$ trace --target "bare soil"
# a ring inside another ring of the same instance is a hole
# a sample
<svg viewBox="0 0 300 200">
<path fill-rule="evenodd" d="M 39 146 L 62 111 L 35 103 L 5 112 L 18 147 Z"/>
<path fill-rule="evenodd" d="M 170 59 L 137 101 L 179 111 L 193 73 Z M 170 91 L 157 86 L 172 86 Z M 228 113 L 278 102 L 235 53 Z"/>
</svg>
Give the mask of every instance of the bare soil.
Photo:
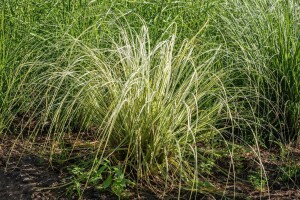
<svg viewBox="0 0 300 200">
<path fill-rule="evenodd" d="M 58 199 L 65 200 L 78 198 L 75 194 L 71 196 L 66 194 L 66 187 L 63 185 L 68 182 L 65 172 L 59 165 L 49 164 L 48 160 L 44 158 L 36 156 L 35 152 L 28 149 L 29 144 L 20 140 L 16 142 L 15 138 L 9 137 L 5 137 L 0 144 L 0 200 L 54 200 Z M 280 160 L 279 150 L 261 149 L 261 158 L 267 174 L 270 179 L 268 182 L 269 190 L 259 190 L 253 186 L 247 178 L 251 172 L 259 167 L 259 162 L 255 159 L 255 155 L 251 153 L 241 154 L 237 163 L 239 163 L 236 167 L 236 178 L 232 178 L 220 173 L 213 174 L 210 180 L 216 188 L 223 192 L 213 195 L 195 196 L 196 199 L 272 199 L 276 200 L 289 199 L 300 199 L 300 180 L 296 179 L 284 181 L 280 180 L 281 176 L 278 172 L 278 168 L 287 165 Z M 119 199 L 110 192 L 101 192 L 92 188 L 88 188 L 83 195 L 83 199 Z M 130 199 L 159 199 L 156 195 L 144 190 L 138 191 L 131 191 Z M 290 147 L 289 155 L 294 161 L 294 165 L 298 166 L 300 172 L 300 148 L 296 146 Z M 230 168 L 228 159 L 220 160 L 218 164 L 224 168 Z M 178 197 L 175 195 L 172 197 L 167 197 L 164 199 L 174 199 Z M 43 140 L 41 139 L 35 142 Z"/>
<path fill-rule="evenodd" d="M 65 185 L 70 181 L 66 179 L 65 171 L 60 166 L 53 163 L 49 164 L 48 160 L 34 154 L 35 151 L 32 147 L 30 151 L 28 149 L 29 144 L 20 140 L 16 141 L 16 139 L 12 137 L 5 137 L 0 144 L 0 200 L 67 200 L 78 199 L 77 194 L 69 195 L 66 194 L 67 187 Z M 87 188 L 84 193 L 82 199 L 85 200 L 94 200 L 98 199 L 109 200 L 116 200 L 120 198 L 108 191 L 103 191 L 101 192 L 92 188 Z M 147 191 L 132 191 L 131 193 L 130 199 L 147 199 L 154 200 L 159 198 Z M 36 141 L 39 142 L 46 138 L 40 138 Z M 13 150 L 10 149 L 14 146 Z"/>
</svg>

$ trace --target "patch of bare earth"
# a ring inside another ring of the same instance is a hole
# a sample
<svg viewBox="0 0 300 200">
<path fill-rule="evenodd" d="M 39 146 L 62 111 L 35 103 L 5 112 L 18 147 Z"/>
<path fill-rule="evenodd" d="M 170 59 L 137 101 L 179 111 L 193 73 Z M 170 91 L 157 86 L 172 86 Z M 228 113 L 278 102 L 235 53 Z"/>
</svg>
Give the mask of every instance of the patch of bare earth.
<svg viewBox="0 0 300 200">
<path fill-rule="evenodd" d="M 6 137 L 1 139 L 0 148 L 0 199 L 10 200 L 45 199 L 62 199 L 79 199 L 76 195 L 70 196 L 66 195 L 66 189 L 65 185 L 71 181 L 66 178 L 65 170 L 61 166 L 53 164 L 50 165 L 46 157 L 38 157 L 42 155 L 41 151 L 47 139 L 42 137 L 35 140 L 35 148 L 28 148 L 32 145 L 27 140 L 23 140 L 10 137 Z M 254 153 L 249 152 L 245 153 L 240 153 L 237 157 L 235 168 L 235 174 L 233 174 L 232 166 L 230 166 L 230 158 L 226 159 L 221 159 L 218 164 L 224 169 L 224 173 L 217 172 L 211 176 L 210 181 L 219 192 L 213 195 L 199 196 L 194 197 L 197 199 L 221 199 L 226 196 L 226 199 L 272 199 L 276 200 L 287 199 L 300 199 L 300 191 L 299 186 L 300 180 L 292 180 L 284 182 L 280 179 L 279 168 L 287 165 L 282 160 L 279 149 L 261 149 L 260 154 L 261 162 Z M 268 189 L 257 190 L 249 180 L 249 175 L 260 167 L 262 163 L 266 174 L 269 178 L 268 183 Z M 91 150 L 97 146 L 97 141 L 83 141 L 76 139 L 67 141 L 74 147 L 74 154 L 78 149 L 78 153 Z M 83 195 L 83 199 L 118 199 L 116 196 L 108 192 L 101 192 L 92 188 L 88 188 Z M 142 191 L 132 191 L 129 199 L 158 199 L 158 197 L 152 193 L 141 190 Z M 297 166 L 300 172 L 300 149 L 298 145 L 293 147 L 288 147 L 289 151 L 289 156 Z M 177 195 L 166 197 L 165 199 L 176 199 Z"/>
<path fill-rule="evenodd" d="M 42 155 L 41 150 L 46 138 L 37 138 L 34 143 L 40 143 L 40 145 L 35 144 L 35 147 L 29 148 L 32 144 L 25 140 L 24 141 L 11 137 L 5 137 L 0 144 L 0 200 L 4 199 L 7 200 L 55 200 L 59 199 L 60 200 L 78 199 L 78 195 L 67 195 L 66 192 L 68 184 L 71 180 L 67 180 L 65 172 L 62 167 L 53 163 L 49 165 L 49 161 L 45 158 L 36 155 Z M 118 199 L 118 197 L 108 192 L 101 192 L 92 188 L 87 188 L 84 193 L 82 199 L 85 200 L 101 199 L 106 200 L 111 200 Z M 158 199 L 155 195 L 145 191 L 138 192 L 134 191 L 129 194 L 131 194 L 130 199 Z M 76 146 L 82 148 L 88 144 L 78 142 L 80 143 Z M 95 142 L 89 143 L 89 147 L 93 148 Z"/>
</svg>

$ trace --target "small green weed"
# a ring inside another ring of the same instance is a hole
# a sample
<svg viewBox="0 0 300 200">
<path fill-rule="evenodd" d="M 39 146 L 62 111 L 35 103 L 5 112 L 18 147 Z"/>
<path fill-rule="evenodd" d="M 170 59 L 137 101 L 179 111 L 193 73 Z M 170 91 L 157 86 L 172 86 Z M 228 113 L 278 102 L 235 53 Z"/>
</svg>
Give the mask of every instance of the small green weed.
<svg viewBox="0 0 300 200">
<path fill-rule="evenodd" d="M 255 189 L 261 192 L 265 191 L 267 187 L 267 180 L 260 174 L 262 173 L 256 172 L 252 172 L 248 177 L 248 179 L 251 183 Z"/>
<path fill-rule="evenodd" d="M 125 188 L 129 185 L 133 185 L 134 183 L 127 179 L 125 177 L 123 172 L 119 166 L 112 166 L 108 160 L 104 160 L 98 168 L 90 170 L 85 166 L 81 167 L 77 165 L 73 165 L 69 170 L 72 175 L 72 183 L 67 190 L 67 193 L 70 195 L 74 194 L 75 191 L 80 198 L 83 193 L 85 185 L 94 187 L 100 190 L 105 190 L 109 189 L 116 195 L 120 198 L 128 196 L 128 192 Z"/>
<path fill-rule="evenodd" d="M 300 178 L 300 169 L 297 165 L 296 163 L 292 162 L 284 166 L 281 166 L 277 169 L 279 169 L 280 177 L 279 176 L 280 181 L 284 182 L 293 181 L 294 181 Z"/>
</svg>

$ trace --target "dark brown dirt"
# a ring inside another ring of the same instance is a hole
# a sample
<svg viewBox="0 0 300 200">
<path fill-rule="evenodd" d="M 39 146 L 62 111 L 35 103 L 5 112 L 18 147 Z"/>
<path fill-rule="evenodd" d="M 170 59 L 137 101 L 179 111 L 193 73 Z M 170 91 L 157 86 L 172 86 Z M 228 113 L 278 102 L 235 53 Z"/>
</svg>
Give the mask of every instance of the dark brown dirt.
<svg viewBox="0 0 300 200">
<path fill-rule="evenodd" d="M 30 146 L 25 142 L 20 142 L 22 141 L 15 142 L 15 138 L 5 138 L 0 144 L 0 200 L 67 200 L 78 199 L 78 196 L 75 194 L 71 196 L 66 194 L 67 186 L 63 186 L 71 180 L 66 180 L 66 175 L 60 166 L 55 166 L 52 162 L 51 166 L 47 160 L 32 153 L 32 152 L 37 151 L 32 149 L 30 151 L 24 147 Z M 87 188 L 84 193 L 82 199 L 85 200 L 94 200 L 98 199 L 109 200 L 116 200 L 120 198 L 108 192 L 101 192 L 92 188 Z M 139 192 L 134 191 L 129 193 L 131 194 L 130 199 L 151 199 L 149 200 L 159 199 L 153 194 L 145 191 Z M 13 152 L 10 148 L 14 145 Z"/>
<path fill-rule="evenodd" d="M 41 162 L 37 157 L 30 155 L 26 155 L 20 159 L 16 157 L 11 157 L 11 161 L 7 167 L 7 171 L 4 171 L 6 163 L 3 161 L 1 166 L 0 179 L 0 199 L 14 199 L 18 200 L 25 199 L 23 200 L 32 199 L 61 199 L 60 192 L 56 191 L 47 190 L 43 191 L 38 191 L 39 188 L 48 187 L 58 182 L 60 178 L 59 173 L 54 170 L 48 169 L 42 164 L 38 164 Z M 17 167 L 16 167 L 17 161 L 18 163 Z"/>
<path fill-rule="evenodd" d="M 5 138 L 0 143 L 0 200 L 50 200 L 59 199 L 63 200 L 74 199 L 79 199 L 76 195 L 70 196 L 66 195 L 66 187 L 63 187 L 64 184 L 70 182 L 61 166 L 50 165 L 47 159 L 36 156 L 38 149 L 32 150 L 25 149 L 30 145 L 26 142 L 18 141 L 16 143 L 14 138 Z M 287 165 L 280 159 L 279 150 L 273 150 L 261 149 L 261 156 L 266 173 L 270 177 L 269 184 L 269 191 L 258 191 L 247 179 L 250 173 L 258 168 L 258 163 L 253 153 L 241 153 L 237 158 L 239 159 L 236 166 L 236 178 L 235 180 L 222 174 L 214 174 L 210 180 L 217 189 L 218 187 L 220 191 L 226 191 L 212 196 L 197 196 L 192 199 L 272 199 L 277 200 L 286 199 L 300 199 L 300 180 L 294 179 L 295 180 L 280 181 L 280 174 L 278 174 L 278 168 Z M 101 192 L 92 188 L 88 188 L 83 195 L 83 199 L 89 200 L 96 199 L 118 199 L 116 196 L 108 192 Z M 129 199 L 160 199 L 150 192 L 141 192 L 131 191 Z M 289 148 L 289 156 L 298 167 L 300 173 L 300 148 L 296 146 Z M 229 160 L 220 160 L 218 164 L 224 169 L 229 168 Z M 164 199 L 177 199 L 175 195 Z M 14 150 L 10 151 L 13 144 Z"/>
<path fill-rule="evenodd" d="M 235 178 L 233 178 L 232 170 L 227 171 L 231 173 L 228 177 L 223 174 L 217 173 L 213 175 L 212 182 L 222 191 L 224 191 L 224 195 L 231 197 L 230 199 L 268 199 L 281 200 L 300 199 L 300 150 L 299 146 L 295 145 L 293 146 L 285 146 L 285 155 L 283 155 L 279 148 L 268 149 L 262 148 L 259 150 L 260 154 L 259 158 L 254 152 L 259 152 L 253 148 L 253 152 L 246 152 L 240 151 L 234 156 L 235 168 Z M 259 172 L 263 165 L 263 170 L 268 178 L 268 187 L 265 181 L 265 188 L 261 189 L 257 189 L 249 179 L 249 176 L 258 173 L 258 180 L 259 178 Z M 225 169 L 230 169 L 230 157 L 226 159 L 220 159 L 218 165 Z M 296 170 L 295 174 L 292 177 L 288 178 L 284 174 L 285 172 L 279 169 L 284 169 L 287 173 L 290 168 Z"/>
<path fill-rule="evenodd" d="M 5 142 L 3 141 L 0 146 L 0 199 L 13 200 L 41 199 L 61 199 L 61 192 L 57 191 L 47 190 L 43 191 L 39 191 L 40 188 L 48 187 L 57 184 L 60 180 L 60 174 L 57 170 L 49 168 L 46 161 L 38 157 L 23 151 L 22 144 L 16 144 L 14 151 L 10 151 L 12 145 L 14 144 L 12 140 L 5 140 Z"/>
</svg>

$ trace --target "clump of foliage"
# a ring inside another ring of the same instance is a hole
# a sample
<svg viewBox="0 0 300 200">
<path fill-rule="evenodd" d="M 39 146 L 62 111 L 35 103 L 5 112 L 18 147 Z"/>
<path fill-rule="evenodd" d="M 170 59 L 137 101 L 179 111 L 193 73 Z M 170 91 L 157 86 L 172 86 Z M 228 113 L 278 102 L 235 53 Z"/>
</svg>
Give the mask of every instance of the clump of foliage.
<svg viewBox="0 0 300 200">
<path fill-rule="evenodd" d="M 299 2 L 292 0 L 282 1 L 268 0 L 172 1 L 62 1 L 22 0 L 18 1 L 2 1 L 0 16 L 0 135 L 17 132 L 21 135 L 27 133 L 31 142 L 41 134 L 46 134 L 47 141 L 44 145 L 51 161 L 55 161 L 56 146 L 63 147 L 67 136 L 71 135 L 80 140 L 85 140 L 83 132 L 91 135 L 89 139 L 97 142 L 97 147 L 92 150 L 86 163 L 75 163 L 69 169 L 73 177 L 69 192 L 76 191 L 80 197 L 85 187 L 92 186 L 102 189 L 110 188 L 115 195 L 122 196 L 131 180 L 138 185 L 142 185 L 163 196 L 175 190 L 180 198 L 182 190 L 207 194 L 219 193 L 211 182 L 211 177 L 216 175 L 216 170 L 236 180 L 235 156 L 250 146 L 261 168 L 247 177 L 254 187 L 262 191 L 268 191 L 267 177 L 260 156 L 260 145 L 267 146 L 295 141 L 299 134 L 300 98 L 299 93 L 300 81 Z M 290 168 L 282 168 L 284 180 L 299 175 L 294 163 Z M 219 159 L 229 159 L 229 169 L 218 166 Z M 62 148 L 62 154 L 67 158 L 71 150 Z"/>
<path fill-rule="evenodd" d="M 91 171 L 87 164 L 90 162 L 81 163 L 82 166 L 75 165 L 70 167 L 69 170 L 72 175 L 72 183 L 68 186 L 67 193 L 71 195 L 76 191 L 78 196 L 81 197 L 84 190 L 85 186 L 91 186 L 101 191 L 105 190 L 110 188 L 113 193 L 119 197 L 124 197 L 128 196 L 126 189 L 129 185 L 133 185 L 134 183 L 125 178 L 124 174 L 121 169 L 117 166 L 111 166 L 111 163 L 107 160 L 102 160 L 104 161 Z"/>
<path fill-rule="evenodd" d="M 235 66 L 241 67 L 249 71 L 249 76 L 244 79 L 250 79 L 250 84 L 256 85 L 259 94 L 266 97 L 266 101 L 272 102 L 271 104 L 265 103 L 255 105 L 256 109 L 256 115 L 263 118 L 268 124 L 263 126 L 272 125 L 276 130 L 269 129 L 269 133 L 263 137 L 269 142 L 272 138 L 272 134 L 283 142 L 287 142 L 295 140 L 299 134 L 299 105 L 300 101 L 299 90 L 299 75 L 300 48 L 299 37 L 300 27 L 299 23 L 300 18 L 299 14 L 300 8 L 299 2 L 294 0 L 282 1 L 233 1 L 224 1 L 223 7 L 219 9 L 218 17 L 216 17 L 216 25 L 226 46 L 226 54 L 232 58 L 228 61 Z M 241 84 L 245 84 L 244 80 Z"/>
</svg>

